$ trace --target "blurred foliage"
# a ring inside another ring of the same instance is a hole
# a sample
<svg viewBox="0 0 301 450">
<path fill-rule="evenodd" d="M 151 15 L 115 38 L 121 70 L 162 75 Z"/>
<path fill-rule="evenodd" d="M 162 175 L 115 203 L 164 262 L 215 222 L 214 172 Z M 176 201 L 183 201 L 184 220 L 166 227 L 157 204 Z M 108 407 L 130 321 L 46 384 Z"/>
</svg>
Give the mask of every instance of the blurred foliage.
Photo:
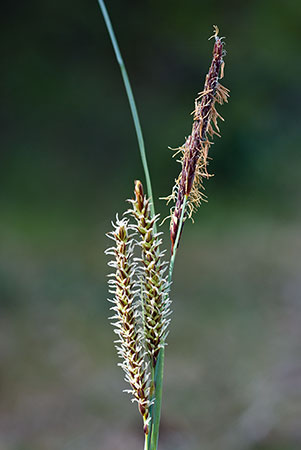
<svg viewBox="0 0 301 450">
<path fill-rule="evenodd" d="M 300 448 L 301 437 L 297 418 L 301 408 L 300 389 L 300 273 L 300 129 L 298 117 L 301 92 L 299 50 L 301 5 L 299 0 L 183 2 L 131 1 L 112 0 L 108 6 L 131 80 L 141 118 L 156 199 L 169 193 L 179 169 L 167 148 L 180 146 L 191 129 L 191 113 L 195 96 L 202 88 L 212 52 L 212 24 L 217 24 L 225 37 L 227 50 L 224 85 L 231 89 L 230 103 L 218 109 L 226 121 L 221 125 L 222 139 L 216 139 L 209 168 L 216 176 L 205 184 L 210 202 L 201 207 L 193 226 L 187 222 L 176 270 L 174 289 L 174 314 L 168 346 L 161 449 L 292 450 Z M 97 1 L 38 2 L 32 0 L 3 4 L 1 18 L 2 92 L 0 108 L 2 131 L 0 178 L 1 221 L 0 291 L 2 372 L 0 378 L 3 401 L 0 410 L 0 448 L 6 450 L 107 449 L 139 449 L 142 445 L 138 414 L 121 391 L 123 386 L 112 343 L 113 334 L 107 320 L 105 240 L 104 232 L 109 230 L 111 217 L 125 209 L 124 200 L 131 195 L 134 179 L 143 177 L 134 130 L 120 75 Z M 165 202 L 157 202 L 157 209 L 167 216 Z"/>
</svg>

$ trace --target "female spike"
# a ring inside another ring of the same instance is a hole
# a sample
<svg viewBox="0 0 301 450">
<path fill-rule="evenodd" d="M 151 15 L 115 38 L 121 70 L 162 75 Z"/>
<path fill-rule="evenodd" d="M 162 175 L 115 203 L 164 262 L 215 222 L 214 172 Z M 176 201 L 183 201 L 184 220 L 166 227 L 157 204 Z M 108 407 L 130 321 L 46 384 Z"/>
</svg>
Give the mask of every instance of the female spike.
<svg viewBox="0 0 301 450">
<path fill-rule="evenodd" d="M 131 227 L 126 219 L 119 220 L 117 216 L 114 226 L 114 230 L 106 235 L 114 241 L 115 246 L 106 250 L 106 254 L 113 255 L 113 260 L 108 264 L 116 271 L 110 275 L 109 284 L 109 292 L 114 295 L 112 308 L 114 315 L 109 318 L 114 320 L 115 333 L 118 335 L 119 339 L 115 342 L 118 355 L 123 361 L 119 364 L 125 372 L 125 380 L 131 385 L 131 389 L 126 391 L 133 395 L 133 401 L 138 401 L 138 408 L 144 420 L 144 430 L 147 435 L 148 429 L 149 390 L 148 383 L 149 373 L 147 364 L 144 357 L 145 352 L 143 342 L 140 331 L 139 316 L 135 301 L 137 293 L 135 289 L 135 282 L 134 277 L 136 268 L 136 264 L 133 260 L 133 249 L 134 245 Z"/>
</svg>

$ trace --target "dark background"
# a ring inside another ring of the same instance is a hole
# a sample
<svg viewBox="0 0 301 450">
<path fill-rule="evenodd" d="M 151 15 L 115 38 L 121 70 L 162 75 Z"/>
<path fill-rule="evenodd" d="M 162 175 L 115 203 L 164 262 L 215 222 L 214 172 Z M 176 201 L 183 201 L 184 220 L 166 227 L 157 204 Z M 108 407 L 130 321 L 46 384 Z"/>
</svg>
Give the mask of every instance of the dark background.
<svg viewBox="0 0 301 450">
<path fill-rule="evenodd" d="M 301 416 L 301 339 L 300 136 L 300 1 L 131 1 L 112 0 L 107 4 L 132 83 L 143 128 L 156 199 L 168 195 L 180 168 L 167 148 L 180 146 L 191 129 L 191 115 L 196 94 L 202 89 L 211 56 L 213 42 L 206 39 L 212 34 L 212 24 L 217 24 L 226 40 L 227 55 L 223 84 L 231 90 L 230 104 L 217 108 L 226 120 L 221 125 L 222 139 L 216 138 L 211 153 L 210 171 L 216 175 L 205 184 L 210 203 L 202 205 L 193 223 L 186 224 L 177 261 L 172 294 L 174 312 L 167 349 L 161 439 L 161 450 L 296 450 L 301 448 L 300 420 Z M 125 199 L 132 196 L 133 180 L 143 176 L 133 125 L 118 66 L 96 0 L 34 1 L 5 3 L 1 13 L 1 100 L 0 235 L 1 243 L 0 266 L 0 347 L 1 359 L 0 450 L 134 450 L 143 448 L 140 416 L 122 389 L 126 388 L 113 345 L 114 335 L 108 317 L 106 276 L 109 271 L 103 251 L 109 244 L 103 233 L 111 229 L 110 220 L 126 208 Z M 156 200 L 156 208 L 164 216 L 169 214 L 164 202 Z M 168 223 L 163 226 L 168 249 Z"/>
</svg>

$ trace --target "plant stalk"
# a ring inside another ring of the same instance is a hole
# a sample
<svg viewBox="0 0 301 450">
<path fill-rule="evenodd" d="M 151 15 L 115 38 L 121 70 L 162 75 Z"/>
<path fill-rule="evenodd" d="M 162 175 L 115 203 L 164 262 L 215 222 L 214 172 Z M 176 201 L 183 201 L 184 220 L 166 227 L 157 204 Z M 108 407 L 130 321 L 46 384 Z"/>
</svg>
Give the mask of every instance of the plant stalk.
<svg viewBox="0 0 301 450">
<path fill-rule="evenodd" d="M 151 439 L 151 443 L 150 450 L 157 450 L 158 444 L 159 431 L 161 411 L 162 397 L 163 380 L 164 368 L 164 362 L 165 352 L 163 347 L 159 353 L 155 371 L 154 386 L 155 384 L 155 402 L 152 409 L 152 418 Z M 177 249 L 181 234 L 182 227 L 184 219 L 188 197 L 189 196 L 185 195 L 184 199 L 176 238 L 174 246 L 174 250 L 171 257 L 169 268 L 168 282 L 171 284 Z"/>
<path fill-rule="evenodd" d="M 146 436 L 145 434 L 144 449 L 145 450 L 150 450 L 150 438 L 149 440 L 150 430 L 149 432 Z"/>
</svg>

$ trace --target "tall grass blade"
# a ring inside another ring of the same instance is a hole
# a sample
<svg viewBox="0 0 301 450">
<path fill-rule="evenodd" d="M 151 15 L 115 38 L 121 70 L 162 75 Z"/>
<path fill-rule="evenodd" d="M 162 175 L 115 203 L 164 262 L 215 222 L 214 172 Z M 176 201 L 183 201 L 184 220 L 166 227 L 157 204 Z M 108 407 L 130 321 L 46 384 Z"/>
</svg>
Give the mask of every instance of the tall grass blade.
<svg viewBox="0 0 301 450">
<path fill-rule="evenodd" d="M 155 216 L 155 212 L 151 180 L 147 160 L 143 136 L 139 118 L 134 97 L 126 69 L 119 47 L 112 25 L 107 9 L 103 0 L 98 0 L 99 5 L 101 9 L 110 38 L 112 43 L 116 58 L 120 68 L 126 92 L 128 99 L 135 128 L 140 152 L 143 167 L 145 176 L 148 196 L 150 200 L 151 215 L 154 217 Z"/>
</svg>

